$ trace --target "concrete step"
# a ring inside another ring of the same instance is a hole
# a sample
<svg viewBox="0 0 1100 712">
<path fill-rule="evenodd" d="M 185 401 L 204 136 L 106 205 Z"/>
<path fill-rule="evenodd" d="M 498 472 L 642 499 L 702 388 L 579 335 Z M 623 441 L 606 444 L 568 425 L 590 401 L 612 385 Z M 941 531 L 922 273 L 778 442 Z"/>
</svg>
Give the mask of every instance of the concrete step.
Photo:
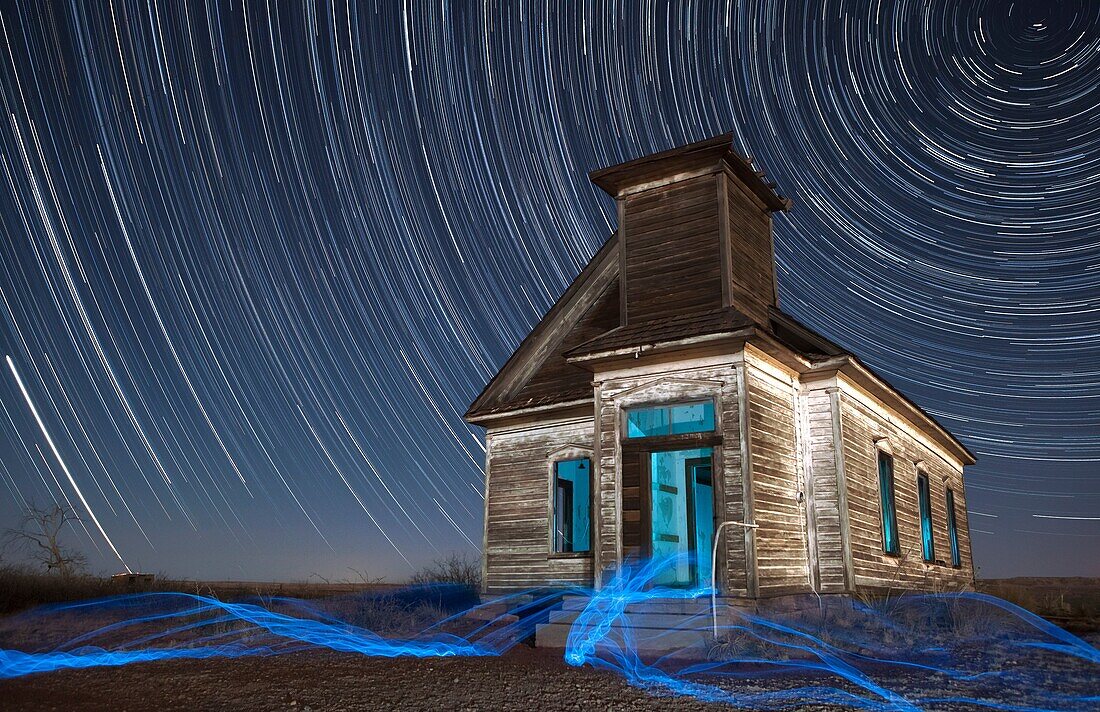
<svg viewBox="0 0 1100 712">
<path fill-rule="evenodd" d="M 699 630 L 666 629 L 662 628 L 628 628 L 626 629 L 612 629 L 599 645 L 613 644 L 623 647 L 624 636 L 629 635 L 631 639 L 631 646 L 641 654 L 663 653 L 674 651 L 693 651 L 703 658 L 712 643 L 709 627 Z M 549 623 L 536 626 L 536 646 L 540 648 L 565 649 L 572 626 L 566 623 Z"/>
<path fill-rule="evenodd" d="M 711 610 L 711 602 L 708 597 L 679 599 L 673 598 L 656 598 L 627 604 L 625 612 L 629 614 L 640 613 L 660 613 L 690 615 L 709 614 Z M 565 596 L 562 603 L 562 610 L 571 611 L 581 611 L 588 605 L 590 598 L 583 596 Z M 719 598 L 718 603 L 720 607 L 727 604 L 731 599 Z"/>
<path fill-rule="evenodd" d="M 675 652 L 703 659 L 713 642 L 711 638 L 711 611 L 709 599 L 652 599 L 648 601 L 628 605 L 625 614 L 611 621 L 610 629 L 599 645 L 616 645 L 622 648 L 625 639 L 630 638 L 630 646 L 645 656 Z M 587 597 L 567 597 L 561 610 L 551 611 L 548 624 L 539 625 L 536 630 L 536 647 L 563 649 L 566 645 L 570 632 L 588 601 Z M 723 603 L 719 602 L 720 614 L 726 610 Z"/>
<path fill-rule="evenodd" d="M 710 628 L 712 620 L 709 609 L 703 613 L 693 614 L 654 612 L 649 611 L 629 613 L 614 620 L 612 626 L 618 628 L 628 627 L 633 628 L 682 629 Z M 549 623 L 573 624 L 581 613 L 580 611 L 560 610 L 550 612 Z"/>
</svg>

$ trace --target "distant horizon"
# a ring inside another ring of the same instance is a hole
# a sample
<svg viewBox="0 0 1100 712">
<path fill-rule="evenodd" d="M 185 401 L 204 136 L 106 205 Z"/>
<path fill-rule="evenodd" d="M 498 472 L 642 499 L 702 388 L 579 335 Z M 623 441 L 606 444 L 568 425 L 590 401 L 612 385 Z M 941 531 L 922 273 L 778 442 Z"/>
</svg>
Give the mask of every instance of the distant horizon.
<svg viewBox="0 0 1100 712">
<path fill-rule="evenodd" d="M 290 5 L 266 13 L 237 4 L 205 9 L 115 6 L 115 15 L 78 3 L 21 4 L 1 10 L 0 101 L 0 437 L 0 531 L 15 525 L 26 504 L 70 503 L 86 521 L 65 534 L 102 576 L 123 566 L 199 579 L 276 581 L 363 571 L 397 581 L 452 551 L 478 557 L 482 538 L 485 439 L 461 415 L 499 367 L 617 226 L 615 203 L 586 178 L 591 170 L 726 132 L 794 207 L 773 217 L 780 306 L 793 317 L 849 350 L 950 430 L 979 458 L 965 473 L 973 556 L 981 578 L 1100 576 L 1100 436 L 1100 189 L 1094 157 L 1100 153 L 1100 5 L 1080 2 L 1023 5 L 1002 0 L 937 13 L 848 3 L 823 16 L 811 6 L 761 0 L 639 9 L 520 3 L 318 8 Z"/>
</svg>

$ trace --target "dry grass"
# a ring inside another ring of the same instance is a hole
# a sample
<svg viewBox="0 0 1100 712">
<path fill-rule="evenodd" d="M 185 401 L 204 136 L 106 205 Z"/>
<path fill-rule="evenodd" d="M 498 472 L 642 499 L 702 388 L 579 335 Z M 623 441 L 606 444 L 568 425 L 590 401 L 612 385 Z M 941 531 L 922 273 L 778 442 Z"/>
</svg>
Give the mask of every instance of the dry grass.
<svg viewBox="0 0 1100 712">
<path fill-rule="evenodd" d="M 464 554 L 451 553 L 448 557 L 436 560 L 430 565 L 414 574 L 410 579 L 410 584 L 419 585 L 438 583 L 456 584 L 468 586 L 474 590 L 480 590 L 481 586 L 482 571 L 480 559 Z"/>
<path fill-rule="evenodd" d="M 254 598 L 288 597 L 292 598 L 313 599 L 366 592 L 382 592 L 398 588 L 398 585 L 373 582 L 343 583 L 207 581 L 173 580 L 159 576 L 150 584 L 125 585 L 111 579 L 84 574 L 68 576 L 38 572 L 25 566 L 11 565 L 0 565 L 0 615 L 9 614 L 41 605 L 99 598 L 127 593 L 176 592 L 207 596 L 227 601 Z"/>
<path fill-rule="evenodd" d="M 57 574 L 46 574 L 33 571 L 28 568 L 20 566 L 5 565 L 0 568 L 0 614 L 6 614 L 44 604 L 96 598 L 119 594 L 123 590 L 111 580 L 87 575 L 62 576 Z"/>
<path fill-rule="evenodd" d="M 974 584 L 977 591 L 999 597 L 1028 610 L 1074 632 L 1100 632 L 1100 579 L 1080 577 L 1047 578 L 1029 577 L 1018 578 L 979 580 Z"/>
</svg>

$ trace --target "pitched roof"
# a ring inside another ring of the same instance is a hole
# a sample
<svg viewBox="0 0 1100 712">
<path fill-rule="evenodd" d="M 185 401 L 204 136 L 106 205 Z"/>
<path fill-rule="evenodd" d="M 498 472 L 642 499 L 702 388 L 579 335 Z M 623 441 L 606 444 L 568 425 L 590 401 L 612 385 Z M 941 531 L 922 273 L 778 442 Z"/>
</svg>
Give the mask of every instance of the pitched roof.
<svg viewBox="0 0 1100 712">
<path fill-rule="evenodd" d="M 512 354 L 473 402 L 465 414 L 465 419 L 475 419 L 482 415 L 571 400 L 575 396 L 592 398 L 590 373 L 565 362 L 562 354 L 582 341 L 613 328 L 619 323 L 618 300 L 618 283 L 619 267 L 617 234 L 613 234 L 593 257 Z M 565 388 L 555 388 L 539 377 L 541 372 L 565 381 Z"/>
<path fill-rule="evenodd" d="M 674 351 L 710 342 L 733 340 L 750 341 L 803 373 L 821 375 L 840 371 L 873 393 L 903 407 L 965 461 L 973 462 L 974 456 L 936 420 L 841 347 L 769 304 L 764 320 L 756 321 L 734 307 L 708 308 L 621 325 L 619 233 L 611 236 L 495 375 L 464 415 L 474 423 L 498 414 L 512 414 L 537 408 L 578 406 L 593 399 L 592 370 L 596 362 L 616 362 L 649 348 Z M 791 205 L 750 163 L 731 150 L 731 133 L 589 173 L 592 182 L 620 200 L 657 186 L 723 171 L 739 179 L 760 202 L 757 206 L 767 211 L 786 210 Z"/>
<path fill-rule="evenodd" d="M 811 329 L 776 307 L 770 307 L 769 312 L 769 324 L 768 333 L 785 346 L 809 361 L 816 361 L 827 358 L 848 354 L 844 349 Z"/>
<path fill-rule="evenodd" d="M 619 350 L 738 330 L 753 325 L 754 321 L 731 306 L 702 312 L 692 312 L 662 319 L 656 319 L 617 327 L 602 335 L 581 344 L 564 355 L 569 358 Z"/>
</svg>

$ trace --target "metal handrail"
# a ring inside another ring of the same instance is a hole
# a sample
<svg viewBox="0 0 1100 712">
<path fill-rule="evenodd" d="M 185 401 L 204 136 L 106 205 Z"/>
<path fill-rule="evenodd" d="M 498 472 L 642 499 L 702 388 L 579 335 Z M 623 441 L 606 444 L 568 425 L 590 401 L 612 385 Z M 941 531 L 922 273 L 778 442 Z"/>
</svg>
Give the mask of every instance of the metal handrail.
<svg viewBox="0 0 1100 712">
<path fill-rule="evenodd" d="M 754 529 L 758 528 L 758 524 L 733 521 L 727 521 L 721 523 L 715 531 L 712 555 L 711 586 L 712 622 L 712 628 L 713 636 L 716 640 L 718 636 L 717 611 L 717 590 L 716 573 L 717 555 L 720 538 L 724 528 L 728 526 L 737 526 L 748 529 Z"/>
</svg>

